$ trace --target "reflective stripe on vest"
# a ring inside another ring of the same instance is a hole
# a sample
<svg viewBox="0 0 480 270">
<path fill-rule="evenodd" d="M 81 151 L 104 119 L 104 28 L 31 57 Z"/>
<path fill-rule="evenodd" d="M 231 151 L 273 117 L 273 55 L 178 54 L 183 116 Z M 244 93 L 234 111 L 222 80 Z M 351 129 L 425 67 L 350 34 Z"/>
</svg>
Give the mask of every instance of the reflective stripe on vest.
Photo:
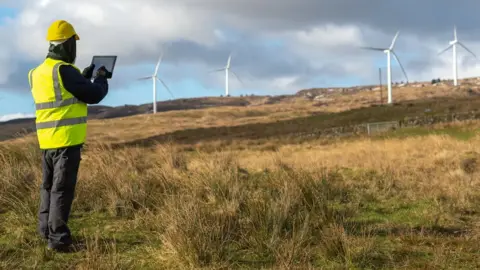
<svg viewBox="0 0 480 270">
<path fill-rule="evenodd" d="M 63 119 L 61 120 L 53 121 L 38 123 L 36 125 L 37 130 L 40 129 L 44 129 L 61 127 L 66 126 L 79 124 L 83 124 L 87 122 L 87 117 L 80 117 L 78 118 Z"/>
<path fill-rule="evenodd" d="M 53 82 L 54 86 L 55 98 L 57 102 L 61 101 L 62 99 L 62 95 L 60 87 L 59 76 L 58 77 L 59 69 L 61 63 L 58 63 L 54 65 L 52 73 Z"/>
<path fill-rule="evenodd" d="M 72 105 L 80 102 L 79 101 L 77 98 L 71 98 L 69 99 L 58 101 L 53 102 L 37 103 L 35 105 L 37 110 L 49 109 L 56 108 L 64 106 Z"/>
<path fill-rule="evenodd" d="M 80 102 L 76 97 L 62 100 L 62 95 L 60 83 L 58 74 L 61 63 L 58 63 L 53 66 L 52 74 L 55 97 L 55 101 L 53 102 L 35 103 L 36 109 L 37 110 L 51 109 L 66 106 L 72 105 Z M 80 117 L 78 118 L 64 119 L 60 120 L 38 123 L 36 125 L 37 130 L 42 129 L 53 128 L 65 126 L 86 123 L 88 117 Z M 30 74 L 30 80 L 32 86 L 32 78 L 34 69 Z"/>
<path fill-rule="evenodd" d="M 29 80 L 30 88 L 33 89 L 32 79 L 33 73 L 33 72 L 35 69 L 35 68 L 31 70 L 29 74 Z"/>
<path fill-rule="evenodd" d="M 52 73 L 55 97 L 56 102 L 52 102 L 36 103 L 35 105 L 37 110 L 48 109 L 56 108 L 70 105 L 81 102 L 76 98 L 72 98 L 64 100 L 62 100 L 62 95 L 59 78 L 58 76 L 59 72 L 59 68 L 61 64 L 62 63 L 57 63 L 54 67 Z M 30 74 L 30 80 L 31 80 L 34 69 Z M 32 83 L 31 86 L 33 88 Z"/>
</svg>

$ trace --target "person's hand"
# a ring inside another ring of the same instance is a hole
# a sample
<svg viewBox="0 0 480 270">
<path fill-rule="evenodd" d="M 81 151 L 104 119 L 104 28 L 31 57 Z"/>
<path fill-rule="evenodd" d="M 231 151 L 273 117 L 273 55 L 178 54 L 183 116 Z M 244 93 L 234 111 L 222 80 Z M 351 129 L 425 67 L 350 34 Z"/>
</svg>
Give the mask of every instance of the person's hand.
<svg viewBox="0 0 480 270">
<path fill-rule="evenodd" d="M 87 79 L 91 79 L 93 75 L 93 71 L 95 67 L 95 64 L 91 64 L 91 65 L 83 70 L 82 75 Z"/>
<path fill-rule="evenodd" d="M 96 77 L 106 77 L 106 76 L 108 72 L 108 70 L 104 67 L 106 66 L 102 66 L 97 70 Z"/>
</svg>

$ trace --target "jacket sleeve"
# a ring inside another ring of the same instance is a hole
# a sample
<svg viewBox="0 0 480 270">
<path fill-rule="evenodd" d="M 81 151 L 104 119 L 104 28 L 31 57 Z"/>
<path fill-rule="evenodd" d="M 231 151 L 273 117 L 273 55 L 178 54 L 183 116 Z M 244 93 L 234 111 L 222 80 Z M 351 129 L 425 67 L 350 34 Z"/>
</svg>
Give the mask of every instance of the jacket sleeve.
<svg viewBox="0 0 480 270">
<path fill-rule="evenodd" d="M 59 70 L 62 81 L 65 88 L 68 91 L 75 97 L 79 100 L 85 103 L 90 104 L 97 104 L 101 102 L 108 93 L 108 82 L 106 78 L 100 77 L 96 78 L 93 83 L 89 80 L 84 77 L 80 72 L 73 67 L 68 65 L 62 65 Z"/>
</svg>

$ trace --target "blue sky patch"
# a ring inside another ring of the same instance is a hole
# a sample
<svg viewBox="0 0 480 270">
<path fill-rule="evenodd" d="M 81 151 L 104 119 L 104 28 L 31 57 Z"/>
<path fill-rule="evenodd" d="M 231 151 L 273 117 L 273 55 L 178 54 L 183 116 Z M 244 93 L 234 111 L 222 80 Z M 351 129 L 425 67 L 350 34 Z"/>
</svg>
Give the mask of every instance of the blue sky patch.
<svg viewBox="0 0 480 270">
<path fill-rule="evenodd" d="M 0 25 L 2 25 L 6 22 L 6 18 L 13 18 L 18 14 L 18 10 L 13 8 L 1 7 L 0 8 Z"/>
</svg>

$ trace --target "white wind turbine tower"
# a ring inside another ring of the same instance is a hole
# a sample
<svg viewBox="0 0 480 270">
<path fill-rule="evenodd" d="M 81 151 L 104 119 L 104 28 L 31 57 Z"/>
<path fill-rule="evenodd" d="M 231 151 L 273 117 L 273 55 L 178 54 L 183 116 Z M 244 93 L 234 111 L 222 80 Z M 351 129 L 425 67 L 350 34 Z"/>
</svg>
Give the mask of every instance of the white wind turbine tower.
<svg viewBox="0 0 480 270">
<path fill-rule="evenodd" d="M 239 81 L 243 84 L 238 75 L 232 70 L 231 69 L 231 63 L 232 53 L 230 53 L 228 58 L 226 66 L 222 68 L 212 71 L 213 72 L 224 71 L 225 69 L 225 96 L 228 97 L 229 95 L 229 72 L 232 72 Z"/>
<path fill-rule="evenodd" d="M 394 50 L 394 47 L 399 34 L 399 32 L 397 32 L 389 48 L 385 48 L 365 47 L 361 47 L 364 49 L 376 51 L 382 51 L 387 54 L 387 75 L 388 97 L 388 103 L 391 104 L 392 102 L 392 85 L 391 76 L 392 78 L 391 71 L 391 55 L 393 54 L 394 57 L 400 66 L 406 78 L 407 84 L 408 82 L 408 77 L 403 66 L 400 61 Z"/>
<path fill-rule="evenodd" d="M 156 114 L 157 112 L 157 95 L 156 82 L 157 80 L 162 83 L 164 87 L 165 87 L 172 97 L 174 96 L 168 87 L 162 79 L 158 77 L 158 71 L 161 61 L 163 57 L 163 49 L 162 51 L 156 66 L 155 69 L 154 74 L 150 76 L 140 78 L 137 80 L 145 80 L 152 79 L 153 85 L 153 113 Z"/>
<path fill-rule="evenodd" d="M 453 70 L 454 86 L 458 86 L 458 78 L 457 59 L 457 44 L 459 45 L 469 52 L 476 58 L 477 58 L 475 54 L 465 46 L 462 42 L 458 41 L 457 35 L 456 26 L 454 26 L 454 40 L 450 41 L 449 43 L 450 45 L 445 49 L 439 53 L 439 55 L 443 54 L 445 52 L 451 48 L 452 48 L 453 54 Z"/>
</svg>

